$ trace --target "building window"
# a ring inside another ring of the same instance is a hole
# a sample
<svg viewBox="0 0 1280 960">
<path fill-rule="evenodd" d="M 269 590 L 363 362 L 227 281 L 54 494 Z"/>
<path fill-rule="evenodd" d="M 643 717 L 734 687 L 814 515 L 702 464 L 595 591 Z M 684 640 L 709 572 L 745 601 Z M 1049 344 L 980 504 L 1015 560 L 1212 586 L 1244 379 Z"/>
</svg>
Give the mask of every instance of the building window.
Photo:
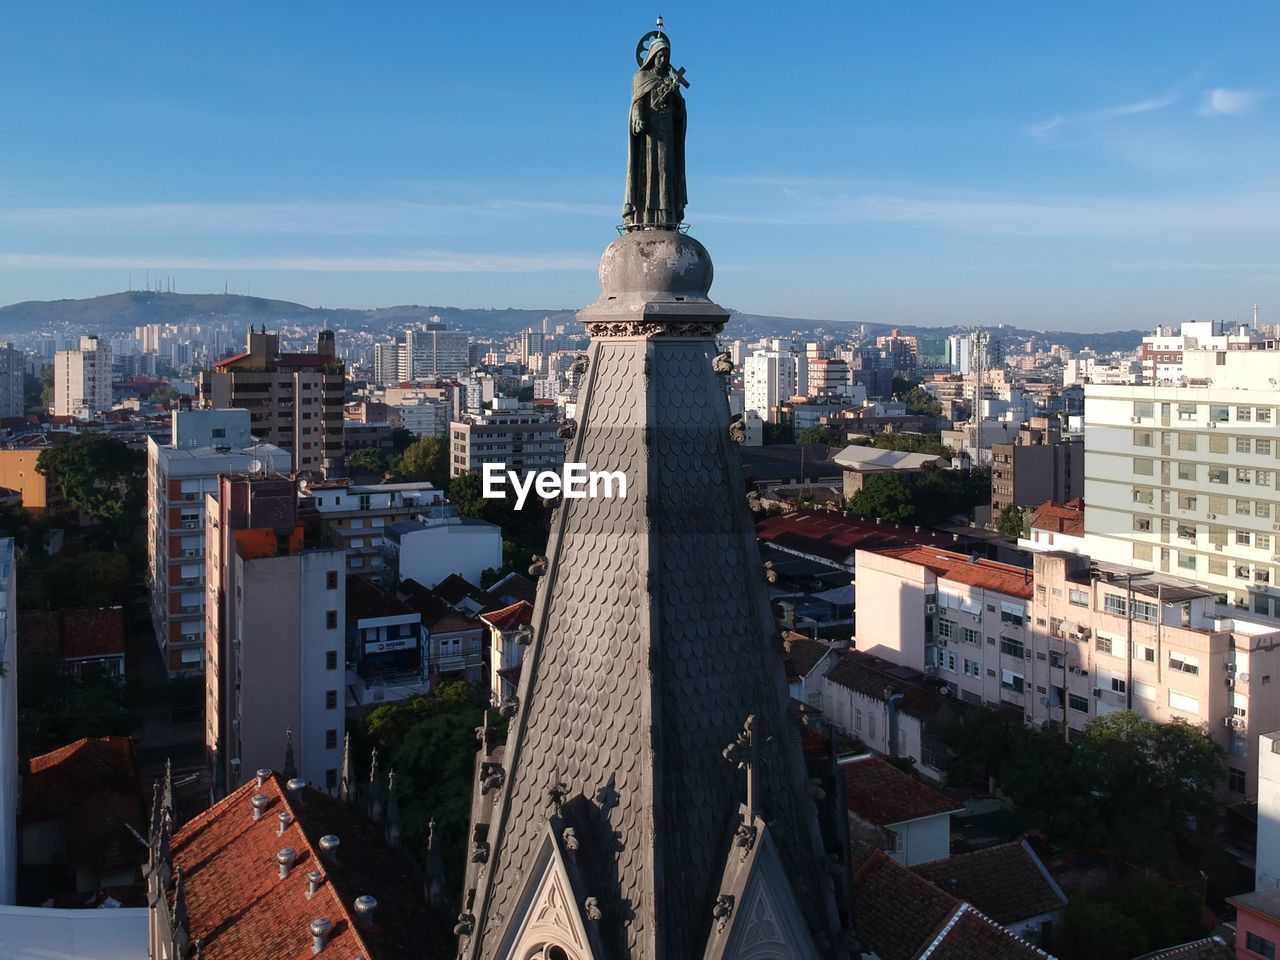
<svg viewBox="0 0 1280 960">
<path fill-rule="evenodd" d="M 1153 438 L 1154 436 L 1153 432 L 1148 430 L 1135 430 L 1133 433 L 1133 445 L 1137 447 L 1150 447 L 1154 446 Z"/>
<path fill-rule="evenodd" d="M 1247 755 L 1247 739 L 1245 735 L 1237 733 L 1233 733 L 1230 737 L 1229 744 L 1229 752 L 1231 756 L 1244 757 Z"/>
<path fill-rule="evenodd" d="M 1210 420 L 1214 422 L 1227 422 L 1229 419 L 1229 408 L 1224 405 L 1210 405 Z"/>
<path fill-rule="evenodd" d="M 953 632 L 955 624 L 951 621 L 944 619 L 937 620 L 936 632 L 938 637 L 944 639 L 949 639 L 953 636 Z"/>
<path fill-rule="evenodd" d="M 1068 592 L 1068 600 L 1071 605 L 1086 607 L 1089 605 L 1089 596 L 1086 590 L 1070 589 Z"/>
<path fill-rule="evenodd" d="M 1147 401 L 1134 401 L 1134 411 L 1133 416 L 1140 418 L 1151 418 L 1154 413 L 1154 406 L 1153 402 Z"/>
<path fill-rule="evenodd" d="M 337 669 L 337 651 L 330 650 L 326 652 L 325 661 L 326 669 L 331 670 Z"/>
<path fill-rule="evenodd" d="M 1008 670 L 1001 670 L 1001 687 L 1017 694 L 1022 694 L 1025 690 L 1025 678 L 1021 675 Z"/>
<path fill-rule="evenodd" d="M 330 610 L 326 612 L 326 627 L 329 629 L 336 629 L 338 624 L 337 621 L 337 610 Z"/>
<path fill-rule="evenodd" d="M 1208 472 L 1208 479 L 1211 484 L 1227 484 L 1229 480 L 1229 473 L 1227 469 L 1223 468 L 1210 468 Z"/>
<path fill-rule="evenodd" d="M 1252 951 L 1271 960 L 1275 959 L 1275 948 L 1272 942 L 1261 938 L 1250 932 L 1247 936 L 1247 947 Z M 1228 787 L 1231 791 L 1242 794 L 1246 793 L 1247 779 L 1244 770 L 1236 768 L 1228 768 Z"/>
<path fill-rule="evenodd" d="M 1132 492 L 1133 502 L 1145 504 L 1152 504 L 1154 499 L 1154 491 L 1149 488 L 1135 487 Z"/>
<path fill-rule="evenodd" d="M 1134 620 L 1143 622 L 1152 623 L 1156 622 L 1158 617 L 1158 608 L 1156 604 L 1135 599 L 1132 605 L 1132 615 Z"/>
<path fill-rule="evenodd" d="M 333 749 L 337 747 L 337 729 L 328 729 L 325 735 L 326 749 Z"/>
<path fill-rule="evenodd" d="M 331 768 L 326 770 L 326 788 L 331 790 L 337 787 L 338 783 L 337 769 Z"/>
<path fill-rule="evenodd" d="M 1112 654 L 1112 640 L 1108 637 L 1098 636 L 1095 641 L 1097 650 L 1101 653 Z"/>
<path fill-rule="evenodd" d="M 1089 702 L 1087 698 L 1072 694 L 1068 696 L 1068 705 L 1070 709 L 1078 712 L 1085 713 L 1089 713 Z"/>
<path fill-rule="evenodd" d="M 1109 594 L 1104 597 L 1104 609 L 1106 613 L 1117 616 L 1124 617 L 1127 613 L 1127 605 L 1126 600 L 1123 596 L 1115 594 Z"/>
<path fill-rule="evenodd" d="M 1157 698 L 1157 688 L 1151 684 L 1135 681 L 1133 693 L 1135 697 L 1149 701 L 1155 701 Z"/>
<path fill-rule="evenodd" d="M 1152 521 L 1150 517 L 1147 517 L 1135 515 L 1133 518 L 1133 529 L 1137 532 L 1144 532 L 1148 533 L 1152 531 Z"/>
<path fill-rule="evenodd" d="M 981 678 L 982 674 L 981 662 L 965 658 L 964 663 L 964 671 L 965 675 L 976 678 Z"/>
<path fill-rule="evenodd" d="M 964 628 L 963 633 L 963 638 L 966 643 L 977 645 L 981 640 L 981 635 L 979 631 L 971 628 Z"/>
<path fill-rule="evenodd" d="M 1127 687 L 1126 682 L 1124 679 L 1117 677 L 1112 677 L 1110 680 L 1110 688 L 1113 692 L 1122 694 L 1126 692 Z"/>
<path fill-rule="evenodd" d="M 1197 509 L 1197 497 L 1193 494 L 1180 494 L 1178 496 L 1178 503 L 1179 509 L 1192 511 Z"/>
<path fill-rule="evenodd" d="M 1005 638 L 1001 638 L 1000 646 L 1002 654 L 1014 657 L 1018 659 L 1024 659 L 1026 651 L 1025 647 L 1021 642 Z"/>
<path fill-rule="evenodd" d="M 338 585 L 338 573 L 335 569 L 327 572 L 326 577 L 326 588 L 332 590 L 337 589 Z"/>
<path fill-rule="evenodd" d="M 1237 545 L 1248 546 L 1251 544 L 1251 533 L 1246 530 L 1235 530 L 1235 542 Z"/>
<path fill-rule="evenodd" d="M 1197 698 L 1171 690 L 1169 693 L 1169 704 L 1170 708 L 1184 712 L 1199 715 L 1199 702 Z"/>
<path fill-rule="evenodd" d="M 1194 463 L 1178 462 L 1178 477 L 1180 480 L 1195 481 L 1196 477 L 1196 466 Z"/>
<path fill-rule="evenodd" d="M 1248 454 L 1252 452 L 1252 446 L 1250 438 L 1246 437 L 1237 437 L 1235 445 L 1237 454 L 1238 453 Z"/>
<path fill-rule="evenodd" d="M 1170 653 L 1169 662 L 1170 669 L 1184 673 L 1194 675 L 1198 675 L 1199 671 L 1199 662 L 1197 658 L 1181 652 L 1174 651 Z"/>
<path fill-rule="evenodd" d="M 1190 433 L 1180 433 L 1178 439 L 1178 449 L 1181 451 L 1188 451 L 1193 452 L 1197 450 L 1197 435 Z M 1194 415 L 1194 409 L 1191 417 L 1182 417 L 1180 411 L 1180 419 L 1191 419 Z"/>
<path fill-rule="evenodd" d="M 1145 476 L 1152 476 L 1154 472 L 1154 463 L 1152 459 L 1148 458 L 1134 458 L 1132 464 L 1132 473 Z"/>
<path fill-rule="evenodd" d="M 338 691 L 336 690 L 328 690 L 326 693 L 326 709 L 336 709 L 338 704 L 337 705 Z"/>
</svg>

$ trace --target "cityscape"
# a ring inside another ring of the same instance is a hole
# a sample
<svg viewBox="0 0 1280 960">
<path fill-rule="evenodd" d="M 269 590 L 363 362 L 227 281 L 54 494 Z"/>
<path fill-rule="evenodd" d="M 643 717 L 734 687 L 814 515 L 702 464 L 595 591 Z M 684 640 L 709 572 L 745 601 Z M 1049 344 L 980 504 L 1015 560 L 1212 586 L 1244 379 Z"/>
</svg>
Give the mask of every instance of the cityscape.
<svg viewBox="0 0 1280 960">
<path fill-rule="evenodd" d="M 0 953 L 0 960 L 222 960 L 329 957 L 339 960 L 1274 960 L 1280 937 L 1280 642 L 1280 332 L 1273 267 L 1216 268 L 1175 235 L 1195 219 L 1163 218 L 1146 256 L 1174 258 L 1157 270 L 1100 246 L 1038 306 L 1026 276 L 982 307 L 976 286 L 997 281 L 938 236 L 920 242 L 976 276 L 944 289 L 941 270 L 898 288 L 805 280 L 855 249 L 808 250 L 788 233 L 832 226 L 780 210 L 718 139 L 737 129 L 748 155 L 768 118 L 744 121 L 723 48 L 764 16 L 718 31 L 714 19 L 631 12 L 575 16 L 561 64 L 596 120 L 574 122 L 475 165 L 474 197 L 315 211 L 263 178 L 270 203 L 234 215 L 276 221 L 298 255 L 245 246 L 214 201 L 118 204 L 106 170 L 98 208 L 66 191 L 61 213 L 32 186 L 0 217 Z M 1254 122 L 1263 137 L 1271 88 L 1200 70 L 1148 100 L 1030 115 L 1018 132 L 1054 177 L 1067 134 L 1181 110 L 1183 123 Z M 457 232 L 455 251 L 339 250 L 333 238 L 410 234 L 396 219 L 424 215 Z M 903 245 L 901 197 L 855 200 L 857 230 Z M 782 40 L 814 36 L 814 70 L 847 70 L 815 22 L 779 26 Z M 1044 253 L 1005 221 L 988 256 Z M 519 74 L 478 67 L 477 89 L 519 96 Z M 836 114 L 817 143 L 879 136 Z M 501 234 L 528 244 L 489 254 L 480 220 L 504 217 Z M 511 208 L 487 179 L 494 165 L 529 194 Z M 463 139 L 500 122 L 432 118 Z M 187 89 L 194 110 L 207 52 L 196 44 Z M 725 204 L 752 186 L 762 194 L 739 223 Z M 592 142 L 571 159 L 524 156 L 581 139 Z M 1032 232 L 1075 234 L 1061 207 Z M 1206 30 L 1206 43 L 1243 32 L 1236 20 Z M 210 104 L 172 123 L 217 123 Z M 188 216 L 209 232 L 154 226 Z M 1119 35 L 1143 26 L 1110 13 Z M 153 236 L 169 253 L 135 254 Z"/>
</svg>

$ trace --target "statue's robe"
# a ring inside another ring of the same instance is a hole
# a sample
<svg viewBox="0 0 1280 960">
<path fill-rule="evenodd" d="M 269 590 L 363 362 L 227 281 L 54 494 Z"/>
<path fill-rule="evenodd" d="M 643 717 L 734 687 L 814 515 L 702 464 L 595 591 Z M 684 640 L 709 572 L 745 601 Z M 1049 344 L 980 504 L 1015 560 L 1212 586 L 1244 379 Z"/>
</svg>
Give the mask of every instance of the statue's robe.
<svg viewBox="0 0 1280 960">
<path fill-rule="evenodd" d="M 684 100 L 677 87 L 664 98 L 658 96 L 664 79 L 655 69 L 644 68 L 634 74 L 631 107 L 629 116 L 628 167 L 623 215 L 627 225 L 655 225 L 673 227 L 682 222 L 687 201 L 685 174 L 685 137 L 687 120 Z M 633 132 L 636 117 L 644 123 L 643 131 L 637 134 Z"/>
</svg>

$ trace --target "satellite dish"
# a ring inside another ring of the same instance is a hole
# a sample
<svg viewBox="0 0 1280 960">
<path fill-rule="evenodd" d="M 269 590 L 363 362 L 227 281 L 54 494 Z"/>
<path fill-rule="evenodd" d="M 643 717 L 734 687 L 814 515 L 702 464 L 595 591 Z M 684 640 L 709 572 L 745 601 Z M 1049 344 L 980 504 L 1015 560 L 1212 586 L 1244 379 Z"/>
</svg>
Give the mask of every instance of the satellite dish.
<svg viewBox="0 0 1280 960">
<path fill-rule="evenodd" d="M 255 457 L 251 459 L 248 464 L 248 473 L 255 474 L 262 472 L 263 466 L 262 461 Z"/>
</svg>

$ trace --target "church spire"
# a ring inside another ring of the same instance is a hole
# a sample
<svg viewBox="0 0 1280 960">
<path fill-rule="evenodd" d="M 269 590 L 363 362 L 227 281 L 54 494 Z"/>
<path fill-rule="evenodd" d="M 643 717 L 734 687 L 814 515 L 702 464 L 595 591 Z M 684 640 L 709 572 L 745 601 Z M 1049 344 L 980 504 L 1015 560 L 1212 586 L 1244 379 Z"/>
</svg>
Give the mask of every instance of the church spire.
<svg viewBox="0 0 1280 960">
<path fill-rule="evenodd" d="M 794 714 L 789 699 L 765 578 L 746 501 L 714 340 L 729 314 L 708 296 L 714 269 L 705 247 L 675 227 L 683 207 L 683 170 L 632 166 L 635 178 L 665 177 L 633 210 L 628 229 L 606 250 L 600 263 L 601 297 L 578 314 L 592 340 L 566 461 L 626 475 L 626 495 L 562 499 L 556 507 L 516 702 L 505 745 L 484 754 L 477 764 L 470 857 L 458 926 L 460 958 L 502 960 L 560 943 L 569 957 L 659 960 L 742 957 L 746 925 L 734 929 L 730 905 L 740 894 L 771 915 L 778 934 L 769 955 L 809 958 L 846 956 Z M 636 80 L 646 110 L 660 112 L 678 86 L 653 44 L 645 62 L 659 75 Z"/>
</svg>

